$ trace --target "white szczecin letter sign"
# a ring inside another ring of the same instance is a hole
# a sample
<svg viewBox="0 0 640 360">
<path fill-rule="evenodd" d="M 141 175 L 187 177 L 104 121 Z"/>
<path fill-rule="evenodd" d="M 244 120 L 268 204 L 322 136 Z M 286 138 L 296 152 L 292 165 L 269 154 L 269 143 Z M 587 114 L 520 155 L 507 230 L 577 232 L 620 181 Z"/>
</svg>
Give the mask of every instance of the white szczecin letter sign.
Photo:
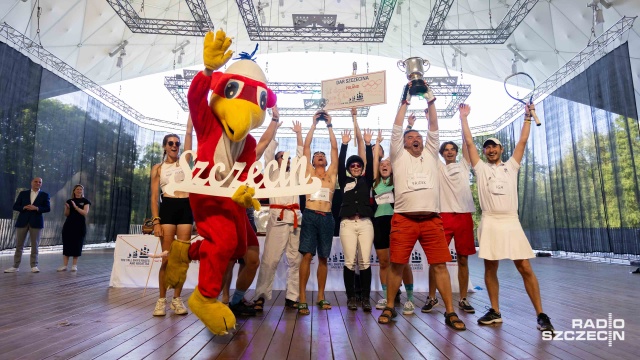
<svg viewBox="0 0 640 360">
<path fill-rule="evenodd" d="M 258 161 L 252 164 L 248 171 L 248 178 L 244 181 L 237 180 L 246 163 L 235 163 L 225 178 L 218 180 L 215 175 L 226 170 L 224 163 L 217 163 L 211 169 L 208 178 L 199 178 L 200 173 L 209 166 L 209 162 L 203 161 L 196 162 L 197 154 L 192 151 L 184 151 L 180 159 L 180 164 L 185 174 L 185 180 L 178 183 L 171 177 L 165 191 L 172 196 L 175 190 L 206 195 L 225 197 L 231 197 L 239 186 L 244 185 L 255 188 L 255 198 L 265 198 L 311 194 L 321 189 L 321 181 L 317 178 L 312 178 L 307 173 L 308 160 L 305 156 L 292 158 L 289 173 L 285 167 L 278 168 L 277 160 L 272 160 L 267 164 L 265 174 L 274 174 L 278 176 L 273 180 L 266 175 L 256 183 L 256 178 L 263 172 L 262 162 Z M 189 164 L 186 157 L 190 153 L 196 165 L 192 168 L 182 164 Z M 282 158 L 287 159 L 290 152 L 285 152 Z"/>
</svg>

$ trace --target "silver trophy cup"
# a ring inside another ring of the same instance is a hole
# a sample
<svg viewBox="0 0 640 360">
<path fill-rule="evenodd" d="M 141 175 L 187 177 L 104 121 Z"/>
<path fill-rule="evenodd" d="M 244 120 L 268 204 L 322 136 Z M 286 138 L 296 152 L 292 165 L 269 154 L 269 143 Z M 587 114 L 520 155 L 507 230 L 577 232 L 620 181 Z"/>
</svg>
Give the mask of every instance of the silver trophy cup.
<svg viewBox="0 0 640 360">
<path fill-rule="evenodd" d="M 411 87 L 409 93 L 412 95 L 421 95 L 428 92 L 428 87 L 425 82 L 423 78 L 424 74 L 430 67 L 429 61 L 418 57 L 407 58 L 405 61 L 399 60 L 397 64 L 398 68 L 406 73 L 407 79 L 411 81 Z"/>
<path fill-rule="evenodd" d="M 327 121 L 327 114 L 324 108 L 327 105 L 328 99 L 324 98 L 321 98 L 318 102 L 318 107 L 319 109 L 318 114 L 319 112 L 318 120 L 323 121 Z"/>
</svg>

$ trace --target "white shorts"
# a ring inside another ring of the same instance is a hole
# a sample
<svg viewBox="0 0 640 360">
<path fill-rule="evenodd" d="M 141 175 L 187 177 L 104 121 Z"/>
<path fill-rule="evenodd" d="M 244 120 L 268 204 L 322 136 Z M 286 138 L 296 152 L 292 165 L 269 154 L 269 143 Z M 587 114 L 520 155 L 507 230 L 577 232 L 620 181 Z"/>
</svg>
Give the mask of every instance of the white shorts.
<svg viewBox="0 0 640 360">
<path fill-rule="evenodd" d="M 497 260 L 506 259 L 517 260 L 533 258 L 535 255 L 519 221 L 518 214 L 491 214 L 483 213 L 477 232 L 479 244 L 479 250 L 478 254 L 479 258 L 490 260 Z"/>
</svg>

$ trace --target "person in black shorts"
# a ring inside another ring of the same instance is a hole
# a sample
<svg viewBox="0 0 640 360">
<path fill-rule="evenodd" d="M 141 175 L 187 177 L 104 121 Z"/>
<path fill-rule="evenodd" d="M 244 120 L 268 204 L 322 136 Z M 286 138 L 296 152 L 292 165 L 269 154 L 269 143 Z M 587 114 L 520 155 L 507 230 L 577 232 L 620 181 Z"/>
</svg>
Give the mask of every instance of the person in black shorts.
<svg viewBox="0 0 640 360">
<path fill-rule="evenodd" d="M 387 305 L 387 273 L 390 265 L 389 254 L 391 226 L 391 221 L 394 211 L 394 196 L 393 173 L 390 160 L 384 159 L 384 150 L 381 145 L 383 139 L 380 131 L 374 149 L 374 178 L 373 193 L 376 205 L 376 209 L 374 217 L 374 246 L 379 263 L 379 272 L 383 296 L 376 304 L 376 308 L 380 310 L 384 309 Z M 407 315 L 414 313 L 413 296 L 413 275 L 410 267 L 408 264 L 403 271 L 403 281 L 407 295 L 408 300 L 403 307 L 403 313 Z M 397 292 L 396 299 L 396 303 L 400 305 L 400 291 Z M 409 122 L 411 125 L 413 120 L 410 115 Z"/>
<path fill-rule="evenodd" d="M 170 181 L 181 182 L 186 178 L 182 165 L 187 167 L 187 164 L 179 164 L 180 138 L 175 134 L 169 134 L 164 137 L 162 146 L 164 151 L 162 162 L 153 167 L 151 173 L 151 209 L 154 226 L 154 235 L 161 239 L 162 251 L 169 251 L 176 235 L 178 240 L 184 242 L 190 242 L 193 224 L 193 217 L 189 200 L 189 193 L 177 191 L 171 196 L 163 191 Z M 153 312 L 153 316 L 164 316 L 166 312 L 166 294 L 167 290 L 166 279 L 166 271 L 168 258 L 164 256 L 159 272 L 159 291 L 160 295 Z M 174 290 L 174 296 L 169 306 L 176 314 L 183 315 L 188 313 L 180 296 L 183 284 L 177 284 Z M 185 150 L 191 150 L 191 143 L 192 129 L 191 118 L 189 118 L 185 140 Z M 159 198 L 160 191 L 162 191 L 161 202 Z"/>
</svg>

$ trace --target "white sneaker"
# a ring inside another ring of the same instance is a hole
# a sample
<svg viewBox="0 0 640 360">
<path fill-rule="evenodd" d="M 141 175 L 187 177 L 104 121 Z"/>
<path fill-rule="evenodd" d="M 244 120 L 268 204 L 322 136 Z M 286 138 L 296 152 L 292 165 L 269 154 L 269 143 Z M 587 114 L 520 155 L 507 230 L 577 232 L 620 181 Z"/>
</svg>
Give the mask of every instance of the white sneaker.
<svg viewBox="0 0 640 360">
<path fill-rule="evenodd" d="M 182 300 L 180 297 L 174 297 L 171 302 L 170 307 L 175 313 L 179 315 L 183 315 L 188 314 L 188 310 L 186 309 Z"/>
<path fill-rule="evenodd" d="M 387 299 L 381 299 L 377 302 L 376 307 L 376 309 L 381 310 L 383 310 L 386 306 L 387 308 Z"/>
<path fill-rule="evenodd" d="M 34 267 L 32 267 L 31 270 L 32 273 L 39 273 L 40 271 L 38 267 L 36 266 Z"/>
<path fill-rule="evenodd" d="M 77 270 L 77 265 L 72 265 L 71 270 L 72 272 L 76 272 L 78 269 Z"/>
<path fill-rule="evenodd" d="M 166 314 L 166 298 L 159 298 L 156 303 L 155 308 L 153 312 L 153 316 L 165 316 Z"/>
<path fill-rule="evenodd" d="M 10 267 L 12 268 L 5 269 L 4 272 L 5 273 L 14 273 L 19 271 L 19 269 L 14 267 Z"/>
<path fill-rule="evenodd" d="M 65 265 L 63 265 L 58 268 L 57 269 L 58 272 L 66 271 L 67 270 L 67 266 Z"/>
<path fill-rule="evenodd" d="M 409 315 L 414 314 L 415 307 L 413 303 L 409 300 L 408 301 L 404 303 L 403 310 L 403 314 L 405 315 Z"/>
</svg>

